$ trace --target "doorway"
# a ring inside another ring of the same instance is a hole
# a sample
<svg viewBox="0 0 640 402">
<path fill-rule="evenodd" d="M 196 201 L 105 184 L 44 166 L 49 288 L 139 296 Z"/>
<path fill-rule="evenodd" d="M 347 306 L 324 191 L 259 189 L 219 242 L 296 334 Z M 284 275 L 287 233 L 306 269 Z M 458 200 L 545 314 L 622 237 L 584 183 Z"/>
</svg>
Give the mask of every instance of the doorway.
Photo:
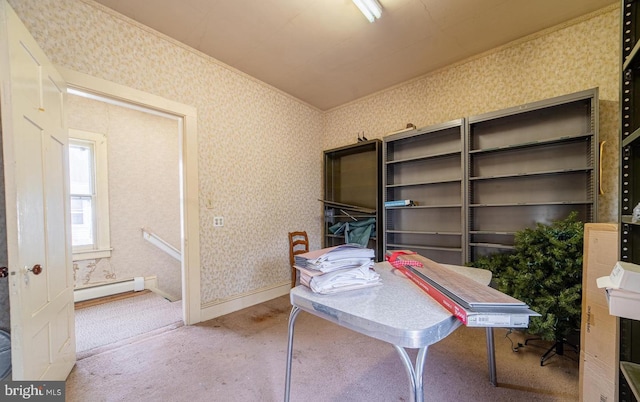
<svg viewBox="0 0 640 402">
<path fill-rule="evenodd" d="M 139 112 L 175 122 L 178 139 L 173 152 L 178 155 L 179 201 L 179 231 L 178 250 L 181 254 L 180 275 L 183 323 L 188 325 L 200 322 L 200 276 L 198 183 L 196 113 L 195 108 L 127 87 L 60 67 L 60 72 L 67 83 L 71 93 L 81 93 L 91 99 L 115 105 L 131 111 Z"/>
<path fill-rule="evenodd" d="M 199 322 L 201 314 L 200 289 L 199 220 L 196 113 L 195 108 L 137 90 L 52 65 L 7 2 L 3 0 L 0 8 L 3 24 L 0 53 L 7 66 L 3 71 L 2 134 L 5 198 L 9 201 L 6 210 L 7 258 L 10 269 L 9 276 L 11 286 L 9 312 L 12 331 L 11 337 L 12 379 L 39 379 L 64 380 L 76 362 L 73 304 L 74 298 L 70 256 L 67 175 L 68 136 L 64 121 L 65 112 L 66 88 L 73 88 L 171 114 L 182 119 L 180 143 L 180 237 L 183 308 L 183 319 L 187 325 Z M 46 275 L 41 275 L 45 261 Z M 4 311 L 0 316 L 4 320 Z"/>
<path fill-rule="evenodd" d="M 72 89 L 68 93 L 66 105 L 70 144 L 71 210 L 74 251 L 73 265 L 76 308 L 76 345 L 78 354 L 114 343 L 184 321 L 181 313 L 182 287 L 180 240 L 180 162 L 179 143 L 181 118 Z"/>
</svg>

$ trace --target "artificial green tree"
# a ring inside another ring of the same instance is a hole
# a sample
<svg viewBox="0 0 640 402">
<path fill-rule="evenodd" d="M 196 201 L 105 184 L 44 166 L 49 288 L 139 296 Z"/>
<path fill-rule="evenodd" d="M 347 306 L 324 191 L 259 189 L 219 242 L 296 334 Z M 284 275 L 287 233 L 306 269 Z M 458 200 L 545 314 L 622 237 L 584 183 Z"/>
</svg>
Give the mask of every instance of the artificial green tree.
<svg viewBox="0 0 640 402">
<path fill-rule="evenodd" d="M 563 354 L 563 346 L 572 333 L 580 329 L 581 308 L 583 241 L 583 223 L 577 219 L 577 212 L 573 211 L 566 219 L 553 222 L 551 225 L 537 224 L 535 228 L 528 228 L 515 233 L 514 248 L 513 253 L 498 253 L 479 258 L 471 265 L 493 271 L 493 284 L 497 289 L 526 303 L 542 317 L 531 317 L 528 332 L 543 339 L 556 342 L 550 351 L 554 349 L 557 354 Z"/>
</svg>

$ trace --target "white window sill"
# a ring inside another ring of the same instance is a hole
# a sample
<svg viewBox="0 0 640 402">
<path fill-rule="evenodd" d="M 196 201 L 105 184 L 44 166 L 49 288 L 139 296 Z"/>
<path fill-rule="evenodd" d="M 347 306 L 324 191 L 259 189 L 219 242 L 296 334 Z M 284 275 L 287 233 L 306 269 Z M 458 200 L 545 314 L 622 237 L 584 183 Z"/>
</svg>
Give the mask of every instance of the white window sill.
<svg viewBox="0 0 640 402">
<path fill-rule="evenodd" d="M 112 249 L 110 247 L 109 249 L 91 250 L 81 251 L 77 251 L 73 252 L 73 261 L 87 260 L 105 258 L 110 258 Z"/>
</svg>

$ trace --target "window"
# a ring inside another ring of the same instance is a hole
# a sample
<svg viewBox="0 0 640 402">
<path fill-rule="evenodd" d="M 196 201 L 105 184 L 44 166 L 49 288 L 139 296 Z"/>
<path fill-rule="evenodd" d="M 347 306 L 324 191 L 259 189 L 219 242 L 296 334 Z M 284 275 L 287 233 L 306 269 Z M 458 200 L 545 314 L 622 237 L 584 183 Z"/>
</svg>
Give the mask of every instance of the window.
<svg viewBox="0 0 640 402">
<path fill-rule="evenodd" d="M 109 257 L 111 252 L 109 233 L 107 165 L 107 141 L 105 135 L 83 131 L 69 129 L 69 165 L 73 260 L 79 260 Z"/>
</svg>

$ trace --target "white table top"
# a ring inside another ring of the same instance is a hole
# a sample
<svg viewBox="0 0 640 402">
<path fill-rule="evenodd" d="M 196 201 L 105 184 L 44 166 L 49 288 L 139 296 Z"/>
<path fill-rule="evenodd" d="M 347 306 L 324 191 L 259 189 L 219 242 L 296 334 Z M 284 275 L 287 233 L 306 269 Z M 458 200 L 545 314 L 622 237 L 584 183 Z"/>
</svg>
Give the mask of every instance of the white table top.
<svg viewBox="0 0 640 402">
<path fill-rule="evenodd" d="M 315 293 L 305 286 L 298 286 L 291 290 L 290 295 L 291 304 L 303 310 L 347 328 L 366 335 L 398 346 L 410 348 L 421 348 L 442 340 L 461 325 L 460 321 L 402 274 L 396 271 L 386 262 L 375 264 L 375 269 L 380 275 L 383 285 L 334 294 L 324 295 Z M 487 285 L 491 278 L 491 272 L 486 270 L 442 264 L 447 267 L 471 277 L 483 285 Z"/>
</svg>

